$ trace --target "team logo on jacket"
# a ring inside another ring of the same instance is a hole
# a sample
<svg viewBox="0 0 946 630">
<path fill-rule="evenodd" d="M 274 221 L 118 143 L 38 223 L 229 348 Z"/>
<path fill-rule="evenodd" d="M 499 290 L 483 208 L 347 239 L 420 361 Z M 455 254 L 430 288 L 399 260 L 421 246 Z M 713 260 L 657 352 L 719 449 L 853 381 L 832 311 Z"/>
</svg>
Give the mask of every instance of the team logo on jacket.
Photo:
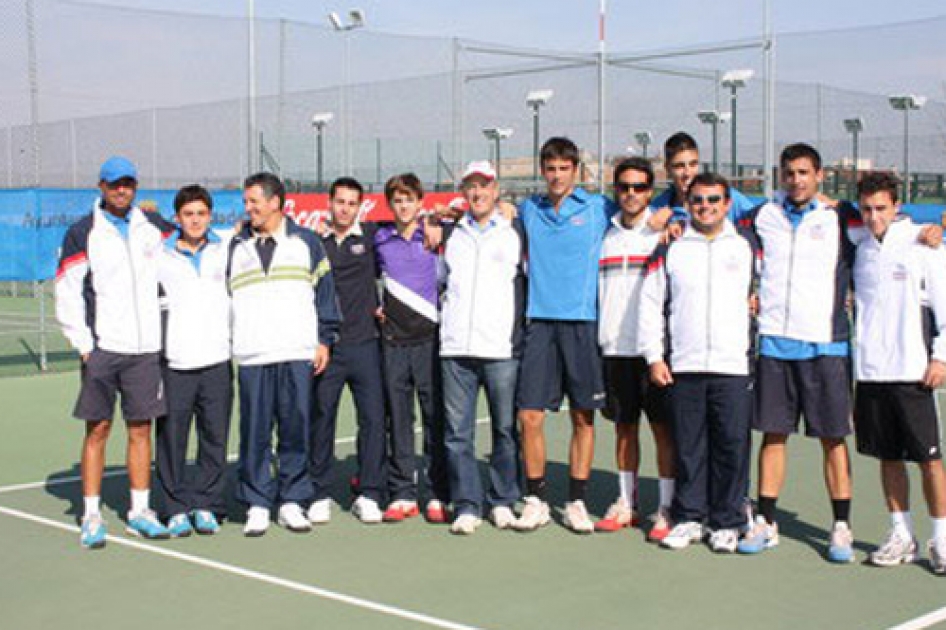
<svg viewBox="0 0 946 630">
<path fill-rule="evenodd" d="M 359 256 L 364 254 L 366 250 L 364 243 L 356 243 L 352 245 L 350 250 L 353 255 Z"/>
<path fill-rule="evenodd" d="M 813 240 L 817 241 L 821 241 L 825 240 L 826 235 L 824 227 L 821 225 L 813 225 L 810 229 L 810 235 Z"/>
<path fill-rule="evenodd" d="M 577 215 L 578 216 L 573 216 L 570 220 L 571 225 L 580 226 L 584 225 L 585 221 L 584 217 Z"/>
<path fill-rule="evenodd" d="M 727 273 L 734 274 L 739 272 L 740 268 L 740 262 L 738 257 L 732 256 L 727 259 L 724 263 L 724 268 Z"/>
<path fill-rule="evenodd" d="M 897 281 L 904 281 L 908 279 L 909 273 L 907 267 L 901 264 L 899 264 L 894 266 L 892 273 L 892 280 Z"/>
</svg>

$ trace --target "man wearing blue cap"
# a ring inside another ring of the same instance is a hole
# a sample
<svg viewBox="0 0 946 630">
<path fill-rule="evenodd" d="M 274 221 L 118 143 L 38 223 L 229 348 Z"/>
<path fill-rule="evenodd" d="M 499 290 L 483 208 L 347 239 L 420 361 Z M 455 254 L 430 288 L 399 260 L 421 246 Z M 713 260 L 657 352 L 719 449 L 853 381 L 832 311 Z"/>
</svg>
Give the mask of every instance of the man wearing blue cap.
<svg viewBox="0 0 946 630">
<path fill-rule="evenodd" d="M 158 356 L 161 344 L 158 292 L 158 262 L 163 236 L 172 226 L 155 213 L 145 213 L 133 204 L 138 183 L 136 167 L 126 158 L 112 157 L 102 165 L 99 178 L 100 198 L 96 200 L 91 213 L 72 225 L 65 236 L 56 281 L 56 314 L 66 337 L 82 358 L 81 387 L 73 415 L 87 424 L 81 459 L 84 510 L 80 543 L 87 548 L 103 548 L 107 530 L 99 508 L 106 445 L 111 429 L 116 398 L 119 393 L 128 436 L 127 465 L 132 500 L 127 519 L 127 533 L 151 539 L 168 538 L 168 533 L 149 506 L 152 419 L 166 413 Z"/>
</svg>

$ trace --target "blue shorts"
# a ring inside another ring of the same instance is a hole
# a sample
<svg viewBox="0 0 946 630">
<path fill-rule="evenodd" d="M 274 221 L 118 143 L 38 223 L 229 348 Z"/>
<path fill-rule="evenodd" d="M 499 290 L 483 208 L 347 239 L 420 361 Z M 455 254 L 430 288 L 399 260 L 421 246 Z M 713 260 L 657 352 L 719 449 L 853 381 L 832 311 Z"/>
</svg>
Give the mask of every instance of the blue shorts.
<svg viewBox="0 0 946 630">
<path fill-rule="evenodd" d="M 605 407 L 606 398 L 600 353 L 597 342 L 597 322 L 587 321 L 530 320 L 525 329 L 524 346 L 519 376 L 517 395 L 517 409 L 558 411 L 566 394 L 572 409 L 585 410 L 601 409 Z"/>
<path fill-rule="evenodd" d="M 824 356 L 802 360 L 784 360 L 763 356 L 758 359 L 756 388 L 757 394 L 753 428 L 764 433 L 788 435 L 797 432 L 800 416 L 805 416 L 806 436 L 819 438 L 838 439 L 852 434 L 852 401 L 850 359 L 846 357 Z"/>
</svg>

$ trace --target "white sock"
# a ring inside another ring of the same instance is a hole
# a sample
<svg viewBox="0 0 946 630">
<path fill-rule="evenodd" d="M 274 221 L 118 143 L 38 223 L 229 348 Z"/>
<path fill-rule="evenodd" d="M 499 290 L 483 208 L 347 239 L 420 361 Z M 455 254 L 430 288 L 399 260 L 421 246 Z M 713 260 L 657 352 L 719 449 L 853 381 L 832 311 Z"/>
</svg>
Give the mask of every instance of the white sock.
<svg viewBox="0 0 946 630">
<path fill-rule="evenodd" d="M 946 538 L 946 517 L 942 518 L 931 518 L 932 526 L 933 526 L 932 537 L 937 540 Z"/>
<path fill-rule="evenodd" d="M 84 518 L 88 518 L 95 515 L 100 515 L 100 502 L 101 504 L 100 496 L 84 496 Z"/>
<path fill-rule="evenodd" d="M 891 512 L 890 515 L 892 527 L 898 530 L 909 537 L 913 537 L 913 526 L 911 513 L 907 510 L 902 512 Z"/>
<path fill-rule="evenodd" d="M 672 502 L 674 493 L 675 480 L 671 478 L 659 478 L 659 503 L 660 507 L 669 508 Z"/>
<path fill-rule="evenodd" d="M 632 508 L 635 507 L 636 483 L 636 473 L 631 471 L 618 470 L 619 489 L 620 497 L 623 497 Z"/>
<path fill-rule="evenodd" d="M 150 490 L 139 490 L 131 489 L 131 507 L 129 511 L 130 514 L 137 515 L 149 509 L 149 500 Z"/>
</svg>

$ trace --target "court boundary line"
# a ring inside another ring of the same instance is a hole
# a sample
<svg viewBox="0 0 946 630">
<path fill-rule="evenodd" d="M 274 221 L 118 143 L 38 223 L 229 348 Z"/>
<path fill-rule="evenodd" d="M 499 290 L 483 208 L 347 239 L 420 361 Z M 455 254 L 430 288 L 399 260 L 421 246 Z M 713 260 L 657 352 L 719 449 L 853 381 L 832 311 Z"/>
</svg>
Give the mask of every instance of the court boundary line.
<svg viewBox="0 0 946 630">
<path fill-rule="evenodd" d="M 914 618 L 892 627 L 888 630 L 922 630 L 940 622 L 946 621 L 946 606 L 921 616 Z"/>
<path fill-rule="evenodd" d="M 82 481 L 80 475 L 70 475 L 61 478 L 0 486 L 0 495 L 21 491 L 66 485 Z M 103 474 L 103 479 L 127 476 L 127 470 L 123 467 L 115 470 L 106 470 Z M 356 435 L 335 439 L 334 445 L 339 445 L 353 443 L 358 439 Z M 487 415 L 476 419 L 475 424 L 483 424 L 491 420 Z M 227 458 L 228 463 L 236 461 L 238 457 L 238 453 L 228 453 Z M 417 426 L 414 430 L 415 435 L 422 433 L 422 426 Z M 153 462 L 150 468 L 154 469 Z M 193 463 L 190 459 L 188 463 Z"/>
<path fill-rule="evenodd" d="M 430 626 L 450 630 L 483 630 L 478 627 L 459 623 L 398 607 L 346 594 L 226 563 L 169 549 L 127 538 L 107 535 L 108 542 L 157 555 L 278 587 L 382 614 L 420 623 Z M 76 534 L 81 532 L 80 527 L 0 505 L 0 514 L 71 533 Z"/>
</svg>

